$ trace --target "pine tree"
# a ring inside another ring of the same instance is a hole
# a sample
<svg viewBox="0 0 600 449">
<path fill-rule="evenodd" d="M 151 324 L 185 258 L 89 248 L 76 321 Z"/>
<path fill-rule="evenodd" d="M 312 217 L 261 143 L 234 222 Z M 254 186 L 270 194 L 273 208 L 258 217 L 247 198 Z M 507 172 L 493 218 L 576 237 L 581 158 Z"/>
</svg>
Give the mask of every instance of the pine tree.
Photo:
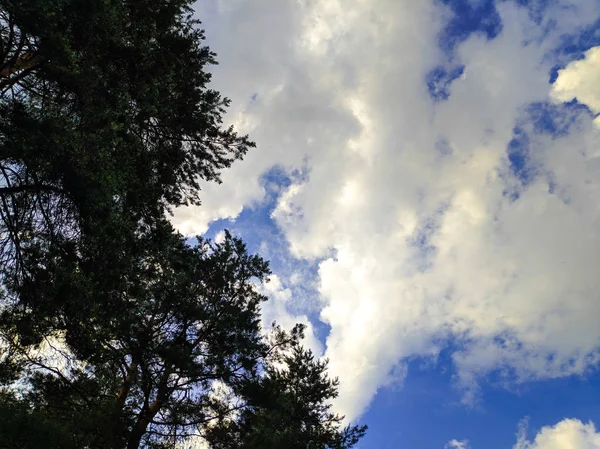
<svg viewBox="0 0 600 449">
<path fill-rule="evenodd" d="M 177 448 L 192 434 L 204 439 L 214 447 L 256 447 L 258 439 L 273 435 L 272 444 L 304 444 L 307 438 L 323 447 L 350 448 L 365 431 L 359 427 L 340 428 L 340 418 L 330 413 L 326 402 L 334 396 L 338 385 L 326 378 L 325 365 L 298 347 L 303 328 L 297 327 L 288 334 L 275 326 L 266 336 L 261 326 L 260 305 L 265 299 L 256 287 L 270 275 L 267 262 L 249 253 L 242 241 L 228 234 L 220 245 L 198 238 L 197 246 L 189 246 L 164 217 L 174 206 L 200 203 L 200 183 L 219 180 L 220 172 L 242 157 L 254 143 L 221 124 L 229 100 L 209 88 L 208 66 L 216 62 L 186 0 L 0 0 L 0 446 L 113 449 Z M 274 368 L 281 363 L 288 366 L 287 372 Z"/>
<path fill-rule="evenodd" d="M 327 374 L 327 361 L 316 359 L 313 353 L 299 345 L 292 345 L 288 350 L 279 351 L 279 357 L 272 357 L 264 364 L 265 374 L 247 385 L 244 391 L 247 406 L 240 414 L 239 419 L 231 422 L 225 422 L 211 428 L 208 438 L 214 449 L 275 449 L 279 448 L 302 449 L 309 447 L 316 449 L 345 449 L 354 446 L 366 431 L 366 426 L 349 425 L 342 427 L 343 417 L 332 412 L 331 400 L 337 397 L 338 385 L 337 379 L 330 379 Z"/>
<path fill-rule="evenodd" d="M 93 302 L 107 299 L 93 297 L 99 283 L 115 282 L 101 289 L 118 289 L 119 278 L 132 262 L 130 255 L 140 235 L 151 234 L 170 207 L 188 203 L 198 204 L 200 180 L 219 181 L 219 172 L 244 155 L 253 143 L 220 124 L 229 101 L 207 86 L 211 76 L 205 68 L 215 63 L 215 55 L 202 43 L 205 35 L 192 15 L 188 0 L 141 1 L 137 0 L 1 0 L 0 5 L 0 118 L 0 268 L 6 290 L 1 293 L 7 301 L 18 301 L 23 308 L 41 310 L 48 317 L 54 310 L 58 316 L 46 322 L 32 317 L 39 329 L 26 325 L 38 338 L 50 327 L 61 327 L 60 314 L 69 306 L 69 292 L 77 292 L 77 303 L 81 305 L 83 293 Z M 113 248 L 109 254 L 105 248 L 108 241 Z M 100 271 L 103 280 L 95 279 Z"/>
</svg>

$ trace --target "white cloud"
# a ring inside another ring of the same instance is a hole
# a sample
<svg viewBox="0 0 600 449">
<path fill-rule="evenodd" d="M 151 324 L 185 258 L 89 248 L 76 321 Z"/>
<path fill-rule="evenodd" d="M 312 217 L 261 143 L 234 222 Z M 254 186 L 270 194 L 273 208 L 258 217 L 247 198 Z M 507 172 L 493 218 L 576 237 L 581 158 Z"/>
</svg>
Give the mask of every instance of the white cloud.
<svg viewBox="0 0 600 449">
<path fill-rule="evenodd" d="M 590 422 L 586 424 L 576 419 L 565 419 L 554 426 L 543 427 L 538 433 L 533 441 L 528 441 L 523 431 L 519 433 L 517 442 L 512 449 L 600 449 L 600 433 L 596 432 L 594 424 Z"/>
<path fill-rule="evenodd" d="M 594 424 L 590 422 L 586 424 L 577 419 L 565 419 L 553 426 L 546 426 L 542 427 L 533 440 L 529 441 L 526 434 L 527 426 L 527 421 L 525 418 L 519 425 L 519 429 L 517 435 L 517 441 L 512 449 L 600 449 L 600 432 L 597 432 Z M 452 440 L 445 445 L 445 449 L 469 449 L 469 442 L 466 440 L 460 441 L 456 440 Z"/>
<path fill-rule="evenodd" d="M 246 160 L 225 173 L 223 185 L 206 185 L 203 207 L 177 211 L 174 222 L 186 233 L 203 232 L 211 220 L 232 217 L 264 198 L 259 176 L 276 163 L 286 170 L 305 167 L 308 173 L 280 194 L 273 218 L 283 230 L 295 257 L 321 261 L 317 276 L 323 307 L 320 318 L 331 326 L 325 353 L 341 383 L 338 410 L 353 419 L 361 413 L 379 388 L 398 378 L 407 356 L 435 357 L 450 334 L 465 343 L 454 356 L 458 384 L 466 390 L 465 400 L 473 399 L 479 378 L 493 370 L 510 370 L 519 382 L 581 373 L 597 362 L 600 339 L 597 266 L 600 261 L 600 158 L 600 132 L 588 117 L 578 116 L 569 135 L 558 137 L 536 135 L 524 116 L 525 107 L 533 102 L 566 100 L 572 89 L 548 85 L 548 73 L 555 61 L 548 54 L 564 32 L 574 32 L 600 16 L 600 5 L 595 0 L 553 3 L 539 25 L 511 1 L 499 3 L 504 30 L 494 41 L 475 34 L 458 47 L 454 63 L 465 65 L 465 75 L 451 84 L 449 100 L 436 104 L 429 96 L 424 77 L 434 66 L 448 62 L 438 47 L 438 33 L 449 16 L 435 2 L 347 0 L 343 1 L 239 0 L 219 11 L 220 2 L 202 2 L 199 9 L 217 14 L 213 25 L 205 23 L 221 63 L 215 74 L 216 87 L 233 97 L 235 108 L 230 117 L 259 144 Z M 540 174 L 525 187 L 511 171 L 506 151 L 517 120 L 529 135 L 529 162 Z M 289 311 L 291 282 L 268 293 L 275 299 L 264 314 L 292 322 L 303 314 Z M 576 66 L 581 78 L 592 69 Z M 569 65 L 559 76 L 559 81 L 575 67 Z M 516 202 L 506 192 L 519 193 Z"/>
<path fill-rule="evenodd" d="M 469 448 L 469 444 L 468 440 L 458 440 L 454 439 L 450 441 L 445 445 L 445 449 L 467 449 Z"/>
<path fill-rule="evenodd" d="M 226 235 L 224 230 L 217 232 L 214 237 L 214 243 L 221 244 L 225 242 Z"/>
<path fill-rule="evenodd" d="M 590 108 L 593 113 L 600 114 L 600 45 L 587 51 L 584 59 L 571 62 L 563 69 L 559 71 L 558 77 L 553 86 L 551 96 L 556 100 L 562 102 L 567 102 L 576 99 Z M 596 122 L 600 127 L 600 118 L 596 118 Z"/>
</svg>

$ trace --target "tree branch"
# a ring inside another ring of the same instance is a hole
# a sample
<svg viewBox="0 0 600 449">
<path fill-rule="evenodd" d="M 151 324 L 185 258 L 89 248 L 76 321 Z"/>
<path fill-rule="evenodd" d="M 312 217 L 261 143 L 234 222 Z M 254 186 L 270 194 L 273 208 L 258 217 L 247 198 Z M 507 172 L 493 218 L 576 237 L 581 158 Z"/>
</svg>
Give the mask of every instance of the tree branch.
<svg viewBox="0 0 600 449">
<path fill-rule="evenodd" d="M 56 193 L 67 194 L 64 190 L 60 188 L 48 185 L 42 185 L 31 184 L 27 185 L 11 186 L 0 187 L 0 195 L 13 195 L 11 194 L 26 192 L 37 193 L 41 191 L 47 191 Z"/>
</svg>

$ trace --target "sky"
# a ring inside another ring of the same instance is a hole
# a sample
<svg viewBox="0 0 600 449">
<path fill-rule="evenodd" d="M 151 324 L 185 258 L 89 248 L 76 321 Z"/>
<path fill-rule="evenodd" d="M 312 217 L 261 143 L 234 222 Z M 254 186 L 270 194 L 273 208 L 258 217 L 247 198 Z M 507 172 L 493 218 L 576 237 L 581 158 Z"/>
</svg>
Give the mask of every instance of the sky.
<svg viewBox="0 0 600 449">
<path fill-rule="evenodd" d="M 261 288 L 270 298 L 263 309 L 265 323 L 275 320 L 287 328 L 300 321 L 308 326 L 305 344 L 330 361 L 330 373 L 340 379 L 340 392 L 333 406 L 351 422 L 367 423 L 370 429 L 358 448 L 471 449 L 600 449 L 600 105 L 600 1 L 587 0 L 201 0 L 195 6 L 196 17 L 203 21 L 208 45 L 219 55 L 211 86 L 233 100 L 225 121 L 256 142 L 258 147 L 222 175 L 222 184 L 203 184 L 202 206 L 176 209 L 172 221 L 182 233 L 220 239 L 225 228 L 244 238 L 252 250 L 271 260 L 272 280 Z"/>
</svg>

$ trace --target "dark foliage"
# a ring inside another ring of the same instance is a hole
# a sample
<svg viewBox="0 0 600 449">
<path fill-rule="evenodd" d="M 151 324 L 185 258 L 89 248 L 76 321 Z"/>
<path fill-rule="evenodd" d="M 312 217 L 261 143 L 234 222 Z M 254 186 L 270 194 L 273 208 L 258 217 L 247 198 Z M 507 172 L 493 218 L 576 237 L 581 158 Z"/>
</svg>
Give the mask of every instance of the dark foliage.
<svg viewBox="0 0 600 449">
<path fill-rule="evenodd" d="M 191 434 L 203 438 L 216 448 L 235 447 L 293 447 L 311 442 L 317 447 L 344 448 L 353 446 L 365 429 L 353 427 L 340 430 L 340 418 L 330 413 L 326 402 L 336 395 L 337 384 L 327 378 L 324 364 L 299 347 L 302 327 L 287 333 L 274 326 L 266 339 L 260 324 L 260 305 L 265 299 L 256 287 L 270 274 L 267 262 L 248 253 L 242 241 L 229 235 L 218 245 L 199 238 L 197 247 L 189 247 L 164 216 L 175 206 L 200 203 L 200 183 L 219 180 L 220 172 L 242 157 L 254 143 L 221 124 L 229 100 L 209 88 L 208 66 L 215 63 L 215 56 L 203 43 L 204 36 L 186 0 L 0 0 L 0 446 L 11 448 L 176 448 Z"/>
</svg>

